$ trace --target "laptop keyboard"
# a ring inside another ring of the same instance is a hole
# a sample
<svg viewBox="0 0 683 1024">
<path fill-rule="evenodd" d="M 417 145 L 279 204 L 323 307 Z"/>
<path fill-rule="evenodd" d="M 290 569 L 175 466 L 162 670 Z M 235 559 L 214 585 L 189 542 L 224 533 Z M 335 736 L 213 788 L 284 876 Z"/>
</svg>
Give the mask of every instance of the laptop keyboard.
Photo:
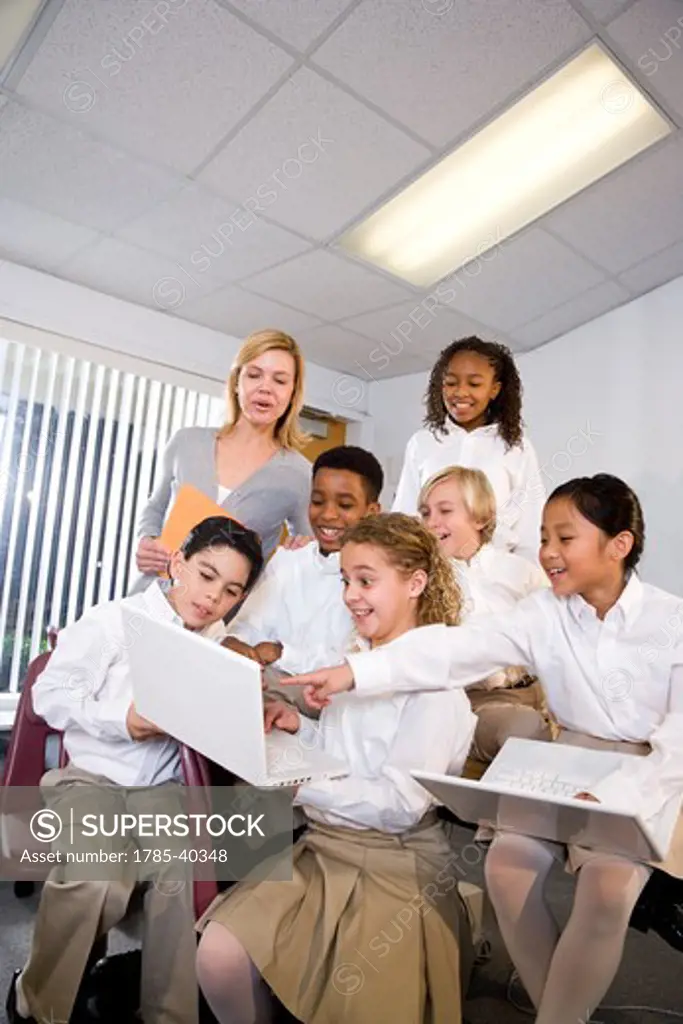
<svg viewBox="0 0 683 1024">
<path fill-rule="evenodd" d="M 579 784 L 561 778 L 555 773 L 544 772 L 540 770 L 513 770 L 499 769 L 487 777 L 487 781 L 514 791 L 543 795 L 565 797 L 573 797 L 583 789 Z"/>
</svg>

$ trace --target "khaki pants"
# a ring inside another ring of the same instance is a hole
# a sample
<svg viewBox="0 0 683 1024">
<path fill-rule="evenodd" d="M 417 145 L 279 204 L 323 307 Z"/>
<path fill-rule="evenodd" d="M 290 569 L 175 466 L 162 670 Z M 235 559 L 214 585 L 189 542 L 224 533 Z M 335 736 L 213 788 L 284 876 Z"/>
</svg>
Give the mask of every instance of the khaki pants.
<svg viewBox="0 0 683 1024">
<path fill-rule="evenodd" d="M 468 689 L 467 693 L 478 720 L 470 756 L 485 764 L 490 764 L 507 739 L 511 737 L 539 740 L 548 740 L 552 739 L 550 727 L 543 714 L 543 696 L 539 682 L 535 682 L 529 686 L 522 688 L 503 688 L 491 690 Z"/>
<path fill-rule="evenodd" d="M 144 1024 L 198 1024 L 198 996 L 195 969 L 196 944 L 194 934 L 193 892 L 191 875 L 179 882 L 180 863 L 136 863 L 132 853 L 136 842 L 120 837 L 98 835 L 89 840 L 80 835 L 78 851 L 91 851 L 129 852 L 125 862 L 100 866 L 69 863 L 58 863 L 44 884 L 35 924 L 29 959 L 21 977 L 21 988 L 33 1018 L 42 1023 L 68 1021 L 94 942 L 124 918 L 135 884 L 145 882 L 142 960 L 141 1009 Z M 176 785 L 163 785 L 137 793 L 123 790 L 105 778 L 73 767 L 50 770 L 40 782 L 46 805 L 59 813 L 63 822 L 69 821 L 71 813 L 77 830 L 84 814 L 160 813 L 177 814 L 183 810 Z M 140 846 L 169 848 L 175 840 L 164 836 L 141 839 Z"/>
</svg>

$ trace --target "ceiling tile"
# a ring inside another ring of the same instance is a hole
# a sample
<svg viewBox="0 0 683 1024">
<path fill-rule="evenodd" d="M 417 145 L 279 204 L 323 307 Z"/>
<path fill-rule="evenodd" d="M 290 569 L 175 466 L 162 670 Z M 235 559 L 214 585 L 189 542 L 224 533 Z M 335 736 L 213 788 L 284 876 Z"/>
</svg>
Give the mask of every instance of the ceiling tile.
<svg viewBox="0 0 683 1024">
<path fill-rule="evenodd" d="M 350 5 L 350 0 L 231 0 L 227 5 L 241 11 L 296 48 L 304 50 L 331 25 L 334 20 Z"/>
<path fill-rule="evenodd" d="M 544 218 L 543 224 L 612 273 L 618 273 L 679 240 L 683 235 L 683 137 L 670 140 L 654 151 L 641 157 L 574 198 Z"/>
<path fill-rule="evenodd" d="M 277 328 L 295 336 L 300 332 L 320 324 L 317 319 L 306 314 L 261 297 L 250 294 L 237 287 L 228 286 L 207 296 L 178 306 L 177 315 L 184 319 L 216 329 L 232 336 L 243 337 L 254 331 L 270 327 Z"/>
<path fill-rule="evenodd" d="M 531 228 L 458 271 L 439 285 L 440 293 L 451 292 L 449 305 L 473 319 L 486 323 L 498 330 L 511 332 L 514 328 L 540 316 L 603 280 L 605 275 L 539 228 Z"/>
<path fill-rule="evenodd" d="M 181 304 L 218 287 L 217 283 L 207 278 L 191 278 L 169 259 L 146 251 L 112 238 L 105 238 L 82 251 L 59 268 L 59 276 L 110 295 L 157 309 L 176 312 Z"/>
<path fill-rule="evenodd" d="M 429 152 L 369 109 L 305 67 L 297 72 L 200 174 L 198 178 L 218 192 L 244 203 L 250 196 L 271 219 L 319 240 L 325 240 L 431 156 Z"/>
<path fill-rule="evenodd" d="M 414 346 L 399 341 L 385 346 L 371 339 L 362 337 L 336 324 L 325 325 L 303 335 L 301 340 L 308 358 L 322 364 L 354 375 L 366 384 L 391 376 L 429 369 L 434 358 Z"/>
<path fill-rule="evenodd" d="M 532 322 L 515 330 L 512 339 L 525 350 L 538 346 L 629 301 L 631 297 L 627 291 L 614 282 L 607 281 L 587 291 Z"/>
<path fill-rule="evenodd" d="M 364 368 L 367 363 L 368 353 L 373 345 L 372 341 L 336 325 L 325 324 L 299 333 L 297 338 L 306 357 L 321 365 L 357 374 L 370 382 L 373 378 Z"/>
<path fill-rule="evenodd" d="M 478 334 L 483 337 L 493 338 L 495 333 L 457 311 L 453 311 L 444 305 L 437 305 L 428 298 L 421 301 L 417 299 L 384 309 L 371 312 L 342 321 L 341 325 L 366 336 L 379 344 L 371 347 L 370 363 L 384 363 L 387 354 L 392 355 L 404 351 L 418 357 L 424 355 L 428 360 L 457 338 Z"/>
<path fill-rule="evenodd" d="M 683 276 L 683 241 L 670 247 L 627 270 L 619 276 L 619 280 L 636 294 L 641 294 L 665 283 L 679 276 Z"/>
<path fill-rule="evenodd" d="M 581 6 L 587 9 L 596 19 L 604 24 L 608 23 L 627 7 L 634 0 L 580 0 Z"/>
<path fill-rule="evenodd" d="M 301 344 L 316 345 L 354 353 L 365 352 L 372 343 L 370 339 L 339 324 L 322 324 L 302 333 L 298 339 Z"/>
<path fill-rule="evenodd" d="M 190 185 L 118 232 L 118 237 L 180 261 L 192 277 L 207 274 L 224 282 L 230 282 L 262 270 L 310 248 L 310 244 L 282 228 L 265 222 L 253 214 L 194 185 Z"/>
<path fill-rule="evenodd" d="M 72 224 L 62 219 L 8 199 L 0 198 L 0 257 L 44 271 L 51 271 L 82 248 L 97 239 L 97 233 L 87 228 Z"/>
<path fill-rule="evenodd" d="M 428 370 L 432 361 L 405 349 L 388 355 L 380 362 L 372 362 L 369 357 L 375 345 L 372 341 L 360 337 L 336 325 L 324 325 L 299 334 L 297 338 L 307 359 L 346 375 L 353 375 L 354 383 L 337 379 L 331 384 L 331 396 L 338 405 L 357 405 L 361 394 L 374 382 L 389 377 Z"/>
<path fill-rule="evenodd" d="M 0 109 L 0 194 L 46 211 L 70 221 L 104 231 L 112 230 L 164 199 L 180 187 L 176 176 L 146 165 L 88 137 L 76 128 L 66 125 L 12 102 Z"/>
<path fill-rule="evenodd" d="M 406 290 L 382 276 L 328 251 L 318 250 L 296 258 L 255 276 L 243 284 L 248 290 L 291 305 L 321 319 L 330 321 L 394 303 L 406 296 Z"/>
<path fill-rule="evenodd" d="M 293 59 L 212 0 L 184 0 L 160 4 L 112 0 L 94 3 L 90 0 L 66 0 L 16 89 L 18 93 L 49 109 L 70 112 L 76 123 L 83 122 L 113 142 L 130 148 L 136 153 L 185 172 L 193 170 L 291 65 Z"/>
<path fill-rule="evenodd" d="M 401 374 L 419 373 L 429 368 L 429 364 L 420 357 L 408 352 L 399 352 L 377 366 L 368 362 L 368 353 L 374 344 L 366 338 L 359 338 L 348 331 L 341 330 L 335 325 L 330 324 L 301 333 L 297 339 L 306 358 L 320 366 L 339 371 L 340 376 L 333 381 L 330 388 L 330 394 L 336 405 L 349 407 L 356 406 L 366 394 L 370 385 L 387 377 L 395 377 Z"/>
<path fill-rule="evenodd" d="M 680 0 L 640 0 L 609 25 L 608 33 L 622 51 L 646 77 L 648 81 L 679 116 L 683 117 L 683 55 L 681 51 L 681 41 L 683 37 L 683 11 Z"/>
<path fill-rule="evenodd" d="M 404 352 L 392 357 L 387 365 L 381 368 L 374 368 L 374 379 L 380 380 L 405 375 L 428 372 L 431 369 L 432 361 Z"/>
<path fill-rule="evenodd" d="M 357 7 L 315 54 L 313 59 L 422 137 L 441 145 L 460 135 L 557 61 L 589 38 L 592 31 L 565 0 L 485 0 L 448 0 L 436 3 L 431 0 L 373 0 Z"/>
</svg>

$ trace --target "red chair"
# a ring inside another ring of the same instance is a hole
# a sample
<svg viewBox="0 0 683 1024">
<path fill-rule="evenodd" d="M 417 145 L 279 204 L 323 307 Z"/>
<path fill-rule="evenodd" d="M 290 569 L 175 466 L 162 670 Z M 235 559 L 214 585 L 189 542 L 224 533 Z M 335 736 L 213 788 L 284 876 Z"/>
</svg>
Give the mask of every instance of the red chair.
<svg viewBox="0 0 683 1024">
<path fill-rule="evenodd" d="M 181 762 L 184 784 L 190 787 L 200 787 L 204 790 L 208 790 L 211 785 L 210 773 L 206 760 L 198 753 L 185 745 L 181 745 Z M 194 906 L 197 919 L 203 914 L 218 893 L 218 888 L 215 878 L 195 878 L 194 885 Z"/>
<path fill-rule="evenodd" d="M 45 771 L 47 737 L 60 734 L 34 713 L 30 694 L 34 683 L 49 661 L 50 651 L 41 654 L 29 665 L 20 696 L 6 757 L 2 781 L 2 786 L 37 786 Z"/>
<path fill-rule="evenodd" d="M 6 758 L 1 786 L 38 786 L 46 768 L 46 749 L 48 738 L 53 735 L 62 736 L 59 732 L 53 729 L 34 711 L 31 696 L 32 688 L 51 656 L 51 652 L 43 652 L 29 665 L 20 696 Z M 181 761 L 183 780 L 186 786 L 209 788 L 210 778 L 207 764 L 200 754 L 181 744 Z M 215 879 L 203 877 L 194 881 L 194 902 L 196 917 L 200 916 L 219 892 Z M 20 897 L 30 895 L 35 889 L 34 883 L 23 881 L 14 883 L 15 894 Z M 60 742 L 60 765 L 66 764 L 66 756 Z M 50 640 L 53 649 L 57 638 L 51 636 Z"/>
</svg>

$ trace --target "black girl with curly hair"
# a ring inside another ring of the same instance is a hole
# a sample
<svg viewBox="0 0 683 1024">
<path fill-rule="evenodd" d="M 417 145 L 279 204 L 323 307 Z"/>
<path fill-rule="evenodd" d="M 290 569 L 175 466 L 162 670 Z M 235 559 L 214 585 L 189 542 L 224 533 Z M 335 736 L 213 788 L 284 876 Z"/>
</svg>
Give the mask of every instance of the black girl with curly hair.
<svg viewBox="0 0 683 1024">
<path fill-rule="evenodd" d="M 481 470 L 487 475 L 496 496 L 497 522 L 493 544 L 537 561 L 541 515 L 545 493 L 544 480 L 533 448 L 524 433 L 522 415 L 522 385 L 512 354 L 506 346 L 471 336 L 453 342 L 441 352 L 431 372 L 425 399 L 424 428 L 413 435 L 407 445 L 403 467 L 392 510 L 415 515 L 420 491 L 427 479 L 445 468 L 458 465 Z"/>
<path fill-rule="evenodd" d="M 522 385 L 512 354 L 506 346 L 472 336 L 453 342 L 442 351 L 432 370 L 425 399 L 426 411 L 424 425 L 436 435 L 446 433 L 445 425 L 448 416 L 465 429 L 470 430 L 487 423 L 497 423 L 499 432 L 508 449 L 520 445 L 523 438 L 523 427 L 521 415 Z M 464 401 L 460 395 L 463 384 L 471 393 Z M 489 364 L 490 371 L 486 373 L 482 361 Z M 461 376 L 467 379 L 467 383 L 461 383 Z"/>
</svg>

